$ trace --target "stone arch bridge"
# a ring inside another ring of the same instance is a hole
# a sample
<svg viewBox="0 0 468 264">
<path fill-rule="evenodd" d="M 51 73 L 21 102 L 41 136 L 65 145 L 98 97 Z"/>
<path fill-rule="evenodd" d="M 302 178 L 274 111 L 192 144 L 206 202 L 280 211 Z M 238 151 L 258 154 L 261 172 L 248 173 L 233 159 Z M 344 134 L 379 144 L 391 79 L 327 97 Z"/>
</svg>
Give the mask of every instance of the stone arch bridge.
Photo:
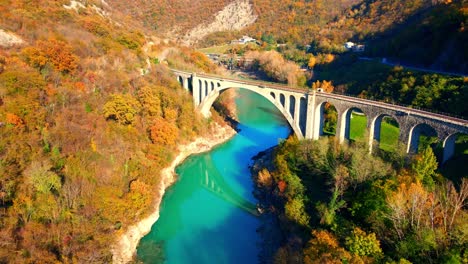
<svg viewBox="0 0 468 264">
<path fill-rule="evenodd" d="M 368 141 L 371 151 L 374 143 L 380 143 L 380 129 L 383 118 L 387 116 L 393 118 L 399 125 L 400 133 L 399 140 L 407 145 L 407 153 L 417 152 L 420 134 L 425 128 L 429 127 L 433 129 L 442 143 L 443 149 L 443 163 L 454 155 L 456 134 L 459 133 L 468 134 L 468 121 L 461 119 L 416 109 L 375 101 L 348 96 L 328 93 L 296 89 L 283 85 L 267 82 L 235 79 L 212 75 L 172 70 L 183 87 L 192 93 L 195 106 L 205 117 L 209 117 L 212 104 L 225 89 L 236 88 L 246 89 L 261 95 L 269 101 L 282 113 L 299 139 L 318 139 L 323 133 L 324 117 L 323 113 L 326 102 L 334 105 L 338 113 L 336 135 L 341 143 L 349 139 L 351 114 L 357 108 L 367 116 Z"/>
</svg>

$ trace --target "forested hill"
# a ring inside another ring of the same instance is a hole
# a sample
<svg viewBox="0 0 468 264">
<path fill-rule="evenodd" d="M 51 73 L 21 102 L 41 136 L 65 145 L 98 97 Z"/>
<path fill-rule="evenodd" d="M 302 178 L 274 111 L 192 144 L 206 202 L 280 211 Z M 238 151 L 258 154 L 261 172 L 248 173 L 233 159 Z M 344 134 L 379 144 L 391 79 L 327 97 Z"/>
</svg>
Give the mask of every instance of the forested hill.
<svg viewBox="0 0 468 264">
<path fill-rule="evenodd" d="M 297 1 L 251 0 L 249 2 L 256 18 L 255 22 L 238 31 L 226 31 L 220 27 L 220 32 L 213 33 L 198 44 L 205 45 L 225 43 L 244 34 L 260 39 L 282 43 L 298 44 L 304 46 L 310 44 L 319 52 L 341 52 L 346 41 L 353 41 L 367 44 L 367 55 L 389 57 L 399 61 L 437 69 L 444 69 L 463 72 L 467 70 L 466 62 L 468 57 L 464 44 L 468 40 L 465 27 L 467 20 L 467 0 L 384 0 L 380 1 L 368 0 L 340 0 L 334 1 L 314 0 L 310 1 L 302 0 Z M 160 0 L 146 1 L 139 0 L 130 2 L 119 0 L 108 0 L 109 4 L 134 19 L 135 23 L 141 23 L 148 30 L 154 30 L 170 39 L 182 38 L 191 30 L 204 23 L 210 23 L 218 13 L 229 4 L 241 0 L 188 1 L 184 0 L 164 1 Z"/>
<path fill-rule="evenodd" d="M 209 123 L 194 112 L 192 98 L 178 83 L 164 64 L 208 72 L 216 68 L 202 55 L 192 50 L 163 42 L 103 1 L 94 1 L 0 0 L 0 263 L 108 263 L 112 261 L 111 248 L 119 234 L 151 212 L 154 207 L 155 190 L 160 188 L 160 170 L 169 165 L 177 151 L 178 144 L 190 141 L 196 136 L 209 134 Z"/>
<path fill-rule="evenodd" d="M 467 0 L 445 1 L 394 0 L 375 1 L 371 0 L 351 1 L 296 1 L 292 2 L 282 1 L 255 0 L 254 4 L 259 15 L 256 23 L 245 30 L 258 38 L 267 34 L 279 43 L 288 43 L 305 45 L 311 44 L 313 49 L 318 52 L 333 53 L 341 52 L 346 41 L 351 41 L 366 44 L 366 56 L 390 57 L 399 62 L 413 64 L 419 66 L 458 72 L 468 72 L 468 55 L 466 47 L 468 36 L 466 29 L 468 18 Z"/>
<path fill-rule="evenodd" d="M 422 67 L 430 68 L 434 70 L 440 70 L 464 73 L 468 74 L 468 50 L 465 45 L 468 41 L 468 33 L 466 30 L 466 25 L 468 21 L 468 1 L 454 1 L 450 3 L 445 3 L 420 9 L 409 17 L 403 22 L 392 25 L 383 31 L 378 31 L 371 35 L 363 39 L 369 41 L 370 46 L 367 55 L 394 58 L 395 61 Z"/>
</svg>

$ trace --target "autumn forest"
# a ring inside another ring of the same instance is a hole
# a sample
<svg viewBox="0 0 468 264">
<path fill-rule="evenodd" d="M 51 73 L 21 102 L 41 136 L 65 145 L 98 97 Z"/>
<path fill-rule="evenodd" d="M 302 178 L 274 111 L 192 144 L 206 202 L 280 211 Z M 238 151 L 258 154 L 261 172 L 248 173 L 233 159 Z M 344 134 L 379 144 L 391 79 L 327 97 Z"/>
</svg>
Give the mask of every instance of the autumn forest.
<svg viewBox="0 0 468 264">
<path fill-rule="evenodd" d="M 232 1 L 226 0 L 204 1 L 138 1 L 0 0 L 0 33 L 8 32 L 22 39 L 22 43 L 0 43 L 0 263 L 112 263 L 111 246 L 128 227 L 150 214 L 154 207 L 155 191 L 161 185 L 160 172 L 171 163 L 178 153 L 178 146 L 200 137 L 209 138 L 217 124 L 234 126 L 235 113 L 226 114 L 229 100 L 218 102 L 209 119 L 204 118 L 194 109 L 192 96 L 178 83 L 169 68 L 216 74 L 229 74 L 226 69 L 210 60 L 199 48 L 223 45 L 243 35 L 250 35 L 259 41 L 251 45 L 232 45 L 226 51 L 224 56 L 238 56 L 247 62 L 239 70 L 254 72 L 259 79 L 284 83 L 302 90 L 322 88 L 327 92 L 347 93 L 355 96 L 449 113 L 466 119 L 468 115 L 467 40 L 468 7 L 465 0 L 442 1 L 296 0 L 292 1 L 250 0 L 257 20 L 240 31 L 225 31 L 213 33 L 191 47 L 180 46 L 177 41 L 188 30 L 203 22 Z M 268 215 L 277 219 L 281 234 L 274 252 L 263 259 L 264 263 L 468 263 L 468 225 L 467 136 L 460 136 L 457 142 L 457 156 L 451 166 L 442 167 L 437 159 L 440 154 L 440 144 L 428 137 L 417 155 L 408 156 L 396 145 L 393 151 L 380 150 L 373 156 L 368 156 L 366 143 L 355 139 L 350 145 L 338 145 L 332 135 L 318 141 L 301 141 L 291 136 L 268 154 L 267 162 L 255 165 L 254 179 L 256 197 Z M 454 72 L 459 75 L 421 72 L 379 63 L 381 56 L 420 67 Z M 342 45 L 349 40 L 369 46 L 363 54 L 348 53 Z M 336 126 L 336 111 L 330 108 L 326 113 L 328 127 Z M 187 16 L 202 9 L 207 15 Z M 374 61 L 364 61 L 359 57 L 380 58 Z"/>
</svg>

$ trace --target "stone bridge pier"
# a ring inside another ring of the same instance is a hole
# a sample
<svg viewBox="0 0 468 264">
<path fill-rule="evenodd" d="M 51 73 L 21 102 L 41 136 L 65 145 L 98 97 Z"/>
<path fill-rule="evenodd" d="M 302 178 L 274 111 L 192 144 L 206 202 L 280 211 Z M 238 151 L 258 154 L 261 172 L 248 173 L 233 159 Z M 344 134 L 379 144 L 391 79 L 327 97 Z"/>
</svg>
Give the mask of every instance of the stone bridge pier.
<svg viewBox="0 0 468 264">
<path fill-rule="evenodd" d="M 261 95 L 275 106 L 282 114 L 288 122 L 298 139 L 307 139 L 318 140 L 323 134 L 323 128 L 325 119 L 324 112 L 327 103 L 333 105 L 337 111 L 336 136 L 341 144 L 350 138 L 351 119 L 353 111 L 364 114 L 367 118 L 367 140 L 370 152 L 380 141 L 381 129 L 383 118 L 388 117 L 393 118 L 399 125 L 400 133 L 399 138 L 401 142 L 405 144 L 407 153 L 416 153 L 418 148 L 419 140 L 421 133 L 439 138 L 443 146 L 443 153 L 442 162 L 446 161 L 453 156 L 455 148 L 455 140 L 458 133 L 468 134 L 468 121 L 460 119 L 406 107 L 348 96 L 292 88 L 284 85 L 258 81 L 250 81 L 203 74 L 196 74 L 172 69 L 182 87 L 192 94 L 195 107 L 205 117 L 210 117 L 210 109 L 213 103 L 224 90 L 232 88 L 246 89 Z"/>
</svg>

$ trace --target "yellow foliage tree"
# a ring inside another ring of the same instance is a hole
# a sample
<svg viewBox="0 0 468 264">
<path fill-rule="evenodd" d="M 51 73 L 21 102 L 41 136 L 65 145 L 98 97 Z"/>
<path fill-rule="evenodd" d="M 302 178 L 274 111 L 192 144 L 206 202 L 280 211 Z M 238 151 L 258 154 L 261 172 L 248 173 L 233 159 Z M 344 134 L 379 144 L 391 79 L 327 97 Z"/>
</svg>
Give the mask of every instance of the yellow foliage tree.
<svg viewBox="0 0 468 264">
<path fill-rule="evenodd" d="M 127 125 L 133 123 L 137 115 L 140 111 L 141 106 L 139 102 L 132 96 L 128 94 L 113 94 L 110 99 L 104 106 L 103 111 L 106 119 L 112 119 L 118 122 L 118 123 Z"/>
<path fill-rule="evenodd" d="M 314 58 L 313 54 L 309 59 L 308 63 L 308 67 L 311 68 L 312 68 L 317 64 L 317 60 L 315 56 Z"/>
</svg>

